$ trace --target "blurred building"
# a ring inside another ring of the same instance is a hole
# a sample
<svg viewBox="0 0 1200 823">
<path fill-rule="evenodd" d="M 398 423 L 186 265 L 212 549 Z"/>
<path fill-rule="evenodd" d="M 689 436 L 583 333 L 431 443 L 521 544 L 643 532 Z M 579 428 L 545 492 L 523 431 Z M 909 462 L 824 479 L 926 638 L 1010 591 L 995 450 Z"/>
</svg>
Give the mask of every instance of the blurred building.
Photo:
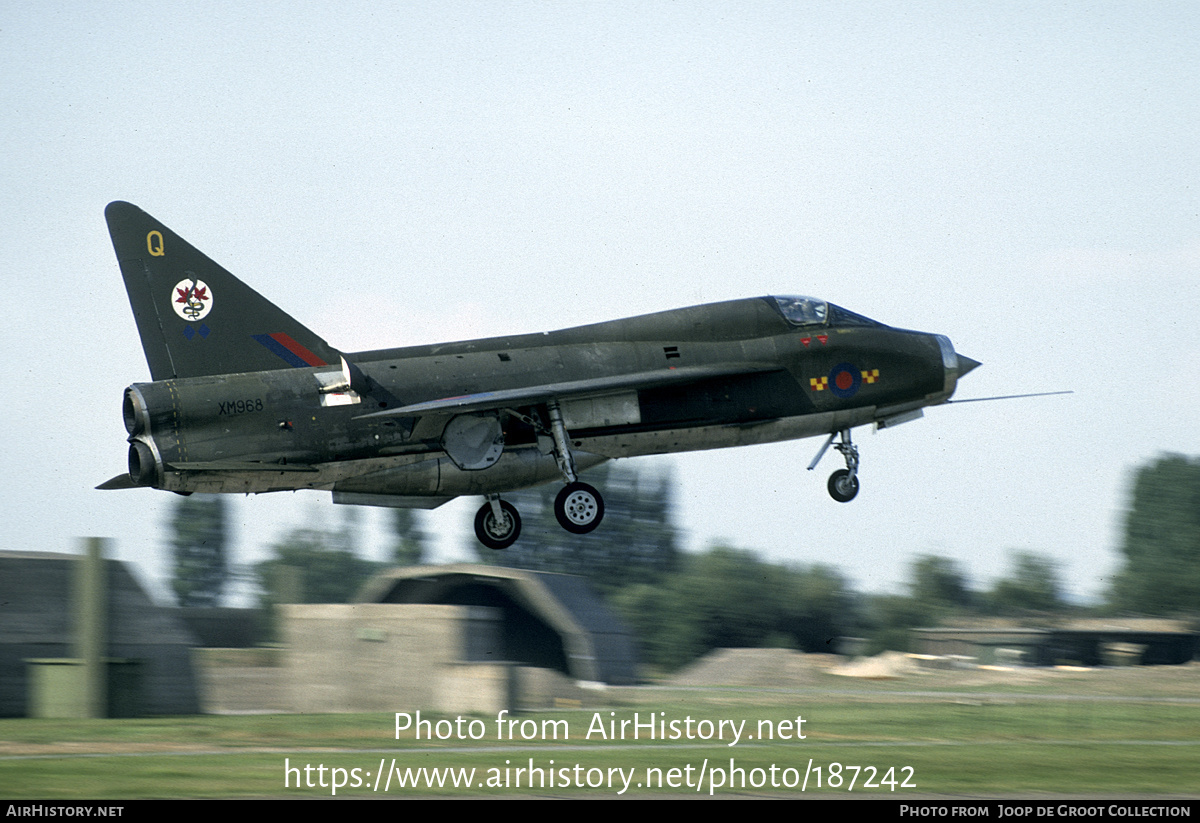
<svg viewBox="0 0 1200 823">
<path fill-rule="evenodd" d="M 974 628 L 914 628 L 917 653 L 933 656 L 969 658 L 982 664 L 1009 663 L 1042 666 L 1069 664 L 1086 666 L 1109 665 L 1176 665 L 1191 662 L 1200 646 L 1200 636 L 1184 622 L 1160 619 L 1124 619 L 1113 618 L 1067 621 L 1052 628 L 1026 628 L 1014 626 L 994 626 Z"/>
<path fill-rule="evenodd" d="M 632 637 L 582 577 L 476 565 L 401 567 L 378 575 L 365 585 L 356 603 L 282 606 L 281 625 L 285 640 L 284 681 L 292 709 L 303 711 L 403 711 L 429 708 L 449 712 L 493 712 L 510 707 L 553 705 L 580 700 L 580 682 L 627 684 L 637 680 Z"/>
<path fill-rule="evenodd" d="M 470 564 L 440 566 L 401 567 L 379 574 L 366 584 L 357 599 L 361 602 L 452 605 L 494 608 L 501 618 L 498 654 L 503 659 L 524 665 L 552 669 L 575 680 L 627 685 L 637 681 L 637 665 L 632 634 L 581 576 Z"/>
<path fill-rule="evenodd" d="M 76 653 L 72 580 L 81 555 L 0 551 L 0 716 L 24 716 L 28 713 L 29 659 L 69 659 Z M 194 639 L 178 620 L 172 610 L 155 605 L 122 561 L 105 560 L 107 636 L 106 657 L 119 660 L 129 671 L 134 697 L 131 714 L 195 714 L 200 710 L 195 680 L 189 656 Z"/>
</svg>

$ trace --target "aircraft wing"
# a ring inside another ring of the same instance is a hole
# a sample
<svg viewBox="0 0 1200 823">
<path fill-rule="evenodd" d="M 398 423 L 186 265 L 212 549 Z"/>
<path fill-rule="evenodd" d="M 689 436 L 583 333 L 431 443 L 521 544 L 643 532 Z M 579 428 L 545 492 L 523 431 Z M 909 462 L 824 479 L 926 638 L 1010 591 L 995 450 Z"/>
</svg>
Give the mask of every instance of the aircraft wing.
<svg viewBox="0 0 1200 823">
<path fill-rule="evenodd" d="M 363 415 L 356 418 L 411 417 L 439 413 L 455 413 L 497 409 L 534 404 L 552 399 L 563 399 L 634 388 L 641 388 L 684 383 L 713 378 L 782 370 L 778 363 L 734 363 L 671 368 L 539 385 L 436 399 Z"/>
</svg>

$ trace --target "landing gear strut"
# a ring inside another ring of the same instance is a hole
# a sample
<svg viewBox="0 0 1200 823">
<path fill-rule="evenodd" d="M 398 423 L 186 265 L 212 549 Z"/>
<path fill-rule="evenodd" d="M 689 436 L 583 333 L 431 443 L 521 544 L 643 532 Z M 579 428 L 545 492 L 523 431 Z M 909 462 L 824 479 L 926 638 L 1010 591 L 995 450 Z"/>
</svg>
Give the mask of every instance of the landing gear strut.
<svg viewBox="0 0 1200 823">
<path fill-rule="evenodd" d="M 860 488 L 857 476 L 859 457 L 858 448 L 852 443 L 850 428 L 840 431 L 840 442 L 834 443 L 834 439 L 839 433 L 832 433 L 807 469 L 813 471 L 831 444 L 843 455 L 847 468 L 835 471 L 830 477 L 827 486 L 829 493 L 833 499 L 839 502 L 848 502 L 856 496 Z"/>
<path fill-rule="evenodd" d="M 595 488 L 579 481 L 563 418 L 557 401 L 551 400 L 547 404 L 554 455 L 561 473 L 567 484 L 556 497 L 554 507 L 556 519 L 565 530 L 574 534 L 586 534 L 598 527 L 604 515 L 604 500 Z"/>
</svg>

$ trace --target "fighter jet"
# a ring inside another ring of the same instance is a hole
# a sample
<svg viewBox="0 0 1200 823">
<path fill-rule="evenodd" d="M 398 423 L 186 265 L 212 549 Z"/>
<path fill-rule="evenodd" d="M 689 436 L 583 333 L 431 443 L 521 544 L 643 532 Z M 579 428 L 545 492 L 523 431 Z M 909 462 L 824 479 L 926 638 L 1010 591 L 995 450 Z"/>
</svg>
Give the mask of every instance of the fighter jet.
<svg viewBox="0 0 1200 823">
<path fill-rule="evenodd" d="M 859 453 L 850 432 L 866 424 L 884 428 L 921 417 L 925 407 L 949 402 L 959 379 L 980 364 L 957 353 L 947 336 L 894 328 L 815 297 L 765 296 L 696 306 L 544 333 L 352 353 L 337 350 L 137 206 L 113 201 L 104 212 L 153 381 L 125 389 L 122 414 L 128 434 L 128 471 L 97 487 L 103 489 L 146 487 L 188 493 L 255 493 L 300 489 L 331 490 L 334 503 L 433 509 L 458 496 L 483 495 L 474 526 L 480 543 L 497 550 L 513 545 L 521 531 L 520 514 L 501 494 L 558 480 L 564 484 L 554 504 L 557 521 L 570 533 L 585 534 L 599 526 L 605 511 L 601 492 L 578 478 L 581 471 L 615 458 L 730 447 L 820 436 L 827 438 L 808 468 L 813 470 L 831 445 L 846 463 L 828 479 L 828 492 L 836 501 L 849 502 L 859 492 Z"/>
</svg>

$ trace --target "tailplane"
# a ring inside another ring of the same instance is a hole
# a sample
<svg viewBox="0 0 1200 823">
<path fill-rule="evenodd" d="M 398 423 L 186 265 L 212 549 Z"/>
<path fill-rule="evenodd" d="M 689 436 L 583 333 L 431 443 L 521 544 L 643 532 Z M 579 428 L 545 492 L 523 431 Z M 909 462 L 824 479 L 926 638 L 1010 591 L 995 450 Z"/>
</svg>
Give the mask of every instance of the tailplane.
<svg viewBox="0 0 1200 823">
<path fill-rule="evenodd" d="M 323 340 L 138 207 L 119 201 L 110 203 L 104 212 L 153 380 L 340 364 L 340 354 Z"/>
</svg>

